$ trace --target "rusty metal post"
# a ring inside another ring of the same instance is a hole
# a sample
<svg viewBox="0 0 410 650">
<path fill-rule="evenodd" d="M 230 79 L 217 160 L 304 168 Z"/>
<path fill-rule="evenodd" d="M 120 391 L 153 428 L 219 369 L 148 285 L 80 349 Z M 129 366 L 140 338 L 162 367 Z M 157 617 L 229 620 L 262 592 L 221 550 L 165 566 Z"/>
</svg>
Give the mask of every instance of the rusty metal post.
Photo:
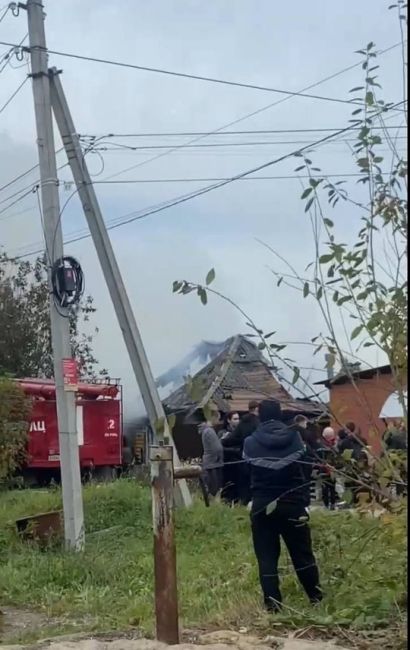
<svg viewBox="0 0 410 650">
<path fill-rule="evenodd" d="M 172 446 L 151 446 L 150 451 L 151 483 L 154 542 L 154 569 L 155 589 L 156 635 L 158 641 L 171 645 L 179 644 L 178 599 L 177 589 L 176 552 L 173 511 L 174 507 L 174 491 L 173 450 Z"/>
</svg>

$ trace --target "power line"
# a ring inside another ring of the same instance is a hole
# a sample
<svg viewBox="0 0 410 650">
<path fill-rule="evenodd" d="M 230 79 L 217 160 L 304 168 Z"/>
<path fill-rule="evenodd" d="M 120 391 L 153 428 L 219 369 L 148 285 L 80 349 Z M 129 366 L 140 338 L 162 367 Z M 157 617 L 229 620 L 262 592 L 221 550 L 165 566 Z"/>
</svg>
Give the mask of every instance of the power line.
<svg viewBox="0 0 410 650">
<path fill-rule="evenodd" d="M 93 185 L 100 184 L 127 184 L 174 183 L 205 182 L 213 182 L 230 180 L 226 177 L 210 177 L 206 178 L 174 178 L 152 179 L 115 180 L 113 181 L 93 181 Z M 358 173 L 340 173 L 338 174 L 326 174 L 322 176 L 310 175 L 290 175 L 245 177 L 239 180 L 253 181 L 282 180 L 289 180 L 309 178 L 331 178 L 362 177 L 362 174 Z"/>
<path fill-rule="evenodd" d="M 21 215 L 33 210 L 33 206 L 30 206 L 16 213 L 13 213 L 4 217 L 1 218 L 0 221 L 7 221 L 13 218 L 15 218 Z"/>
<path fill-rule="evenodd" d="M 33 186 L 31 189 L 14 201 L 8 205 L 4 208 L 0 210 L 0 214 L 2 214 L 15 205 L 28 196 L 35 191 L 35 190 L 37 186 Z"/>
<path fill-rule="evenodd" d="M 27 76 L 23 81 L 17 88 L 14 92 L 0 109 L 0 115 L 16 96 L 28 80 Z"/>
<path fill-rule="evenodd" d="M 191 144 L 184 145 L 184 149 L 211 148 L 242 147 L 258 146 L 287 145 L 305 144 L 309 142 L 309 140 L 290 140 L 286 141 L 245 141 L 235 142 L 213 143 Z M 123 144 L 112 142 L 109 147 L 100 143 L 97 147 L 93 148 L 92 152 L 101 152 L 120 151 L 124 150 L 131 151 L 140 151 L 164 149 L 169 149 L 169 144 L 161 145 L 146 145 L 138 146 Z M 347 140 L 343 139 L 338 144 L 343 144 L 347 142 L 354 143 L 358 140 L 352 139 Z M 407 136 L 397 136 L 397 140 L 407 139 Z"/>
<path fill-rule="evenodd" d="M 32 167 L 14 178 L 10 181 L 0 187 L 0 192 L 7 188 L 33 171 L 39 166 L 38 163 Z"/>
<path fill-rule="evenodd" d="M 127 224 L 147 217 L 213 191 L 233 182 L 244 178 L 285 160 L 289 158 L 301 155 L 304 151 L 308 151 L 312 146 L 316 146 L 346 132 L 351 131 L 355 126 L 351 125 L 332 134 L 330 134 L 306 146 L 283 155 L 251 169 L 224 180 L 205 187 L 191 193 L 185 194 L 158 205 L 153 206 L 144 212 L 131 212 L 108 223 L 107 230 L 111 230 Z M 87 232 L 83 234 L 67 240 L 66 243 L 74 243 L 80 241 L 89 237 L 91 233 Z M 19 255 L 20 258 L 42 253 L 42 249 Z M 380 112 L 385 112 L 403 104 L 405 102 L 401 101 Z"/>
<path fill-rule="evenodd" d="M 229 122 L 209 132 L 196 136 L 185 144 L 193 144 L 205 138 L 221 132 L 246 120 L 256 116 L 289 100 L 293 97 L 287 96 L 259 108 Z M 107 177 L 106 180 L 114 178 L 164 157 L 184 147 L 184 145 L 179 145 L 171 148 L 167 151 L 159 153 L 152 157 L 124 169 Z M 304 92 L 336 78 L 362 65 L 362 62 L 357 62 L 325 77 L 314 83 L 302 88 L 299 92 Z M 379 56 L 385 54 L 401 45 L 401 41 L 379 52 Z"/>
<path fill-rule="evenodd" d="M 300 97 L 318 100 L 351 105 L 355 103 L 349 100 L 324 96 L 309 94 L 302 91 L 291 91 L 243 82 L 238 82 L 231 80 L 217 78 L 200 75 L 141 65 L 101 58 L 47 49 L 48 54 L 52 54 L 69 58 L 130 69 L 176 77 L 230 86 L 275 93 L 293 97 Z M 12 44 L 0 42 L 1 44 L 13 46 Z M 30 52 L 30 47 L 25 49 Z"/>
<path fill-rule="evenodd" d="M 258 135 L 281 134 L 304 133 L 320 133 L 333 132 L 343 127 L 326 128 L 309 128 L 287 129 L 246 130 L 230 131 L 218 131 L 214 134 L 218 136 L 243 135 Z M 124 138 L 128 137 L 132 138 L 161 137 L 181 137 L 204 136 L 208 136 L 210 132 L 194 131 L 188 132 L 162 132 L 154 133 L 150 132 L 144 133 L 110 133 L 101 135 L 100 138 Z M 394 130 L 403 129 L 407 129 L 407 125 L 389 125 L 385 128 Z M 96 135 L 84 134 L 79 134 L 80 139 L 96 138 Z M 372 130 L 384 130 L 383 126 L 372 126 Z M 352 130 L 360 130 L 359 126 Z"/>
<path fill-rule="evenodd" d="M 10 4 L 8 4 L 5 8 L 5 9 L 1 16 L 0 17 L 0 24 L 6 16 L 10 8 Z M 4 9 L 4 8 L 5 7 L 1 8 Z"/>
<path fill-rule="evenodd" d="M 36 169 L 40 165 L 37 163 L 31 167 L 21 174 L 16 176 L 6 183 L 0 187 L 0 192 L 1 192 L 9 187 L 29 174 Z M 68 163 L 64 163 L 64 165 L 60 165 L 57 169 L 58 171 L 67 167 Z M 64 151 L 64 147 L 60 147 L 55 153 L 56 157 L 61 151 Z M 22 188 L 19 192 L 24 192 L 29 186 L 24 187 L 26 188 Z M 33 182 L 35 184 L 40 182 L 40 178 Z M 5 202 L 3 201 L 8 199 L 3 199 L 0 203 Z"/>
<path fill-rule="evenodd" d="M 2 68 L 0 68 L 0 75 L 4 70 L 10 63 L 13 52 L 17 55 L 17 51 L 21 49 L 21 47 L 28 36 L 27 32 L 26 35 L 25 35 L 17 46 L 13 46 L 3 55 L 1 63 L 5 62 Z"/>
</svg>

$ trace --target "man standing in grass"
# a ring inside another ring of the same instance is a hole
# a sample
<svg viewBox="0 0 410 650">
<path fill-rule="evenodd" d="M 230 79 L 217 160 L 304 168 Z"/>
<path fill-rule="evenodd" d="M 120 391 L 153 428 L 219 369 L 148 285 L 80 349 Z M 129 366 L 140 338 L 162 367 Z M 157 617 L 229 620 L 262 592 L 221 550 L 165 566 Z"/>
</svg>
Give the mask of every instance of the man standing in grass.
<svg viewBox="0 0 410 650">
<path fill-rule="evenodd" d="M 280 404 L 272 399 L 261 402 L 259 409 L 260 424 L 254 433 L 244 441 L 244 458 L 250 465 L 252 504 L 251 515 L 253 542 L 259 568 L 260 581 L 263 593 L 265 606 L 269 611 L 280 611 L 282 604 L 282 596 L 280 590 L 278 572 L 278 564 L 280 553 L 280 539 L 282 538 L 287 547 L 299 580 L 311 603 L 319 603 L 322 599 L 318 570 L 313 553 L 308 512 L 311 465 L 306 458 L 305 446 L 298 432 L 282 423 Z"/>
</svg>

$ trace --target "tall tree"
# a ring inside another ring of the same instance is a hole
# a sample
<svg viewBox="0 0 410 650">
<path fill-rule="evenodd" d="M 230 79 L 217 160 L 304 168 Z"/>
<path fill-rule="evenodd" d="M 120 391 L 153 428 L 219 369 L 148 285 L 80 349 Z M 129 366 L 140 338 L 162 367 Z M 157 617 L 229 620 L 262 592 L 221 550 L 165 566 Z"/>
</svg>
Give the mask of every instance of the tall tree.
<svg viewBox="0 0 410 650">
<path fill-rule="evenodd" d="M 48 378 L 53 376 L 53 363 L 49 314 L 49 294 L 46 263 L 43 258 L 38 258 L 33 262 L 14 259 L 2 251 L 0 258 L 0 376 L 5 374 L 18 377 L 44 377 Z M 80 376 L 84 379 L 96 378 L 97 370 L 97 362 L 92 349 L 93 336 L 82 332 L 82 326 L 95 311 L 92 296 L 85 296 L 76 310 L 71 313 L 70 318 L 71 341 L 73 353 L 79 364 Z M 106 374 L 104 370 L 97 374 Z"/>
</svg>

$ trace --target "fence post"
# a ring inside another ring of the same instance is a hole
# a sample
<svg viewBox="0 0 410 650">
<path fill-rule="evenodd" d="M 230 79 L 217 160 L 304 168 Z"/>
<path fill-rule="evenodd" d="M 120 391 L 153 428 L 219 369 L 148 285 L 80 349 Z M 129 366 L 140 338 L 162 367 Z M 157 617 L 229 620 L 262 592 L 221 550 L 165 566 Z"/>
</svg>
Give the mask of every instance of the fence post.
<svg viewBox="0 0 410 650">
<path fill-rule="evenodd" d="M 158 641 L 171 645 L 179 644 L 178 600 L 177 587 L 175 534 L 174 527 L 174 488 L 173 451 L 172 446 L 150 446 L 150 456 L 154 550 L 155 609 L 156 613 L 156 636 Z"/>
</svg>

